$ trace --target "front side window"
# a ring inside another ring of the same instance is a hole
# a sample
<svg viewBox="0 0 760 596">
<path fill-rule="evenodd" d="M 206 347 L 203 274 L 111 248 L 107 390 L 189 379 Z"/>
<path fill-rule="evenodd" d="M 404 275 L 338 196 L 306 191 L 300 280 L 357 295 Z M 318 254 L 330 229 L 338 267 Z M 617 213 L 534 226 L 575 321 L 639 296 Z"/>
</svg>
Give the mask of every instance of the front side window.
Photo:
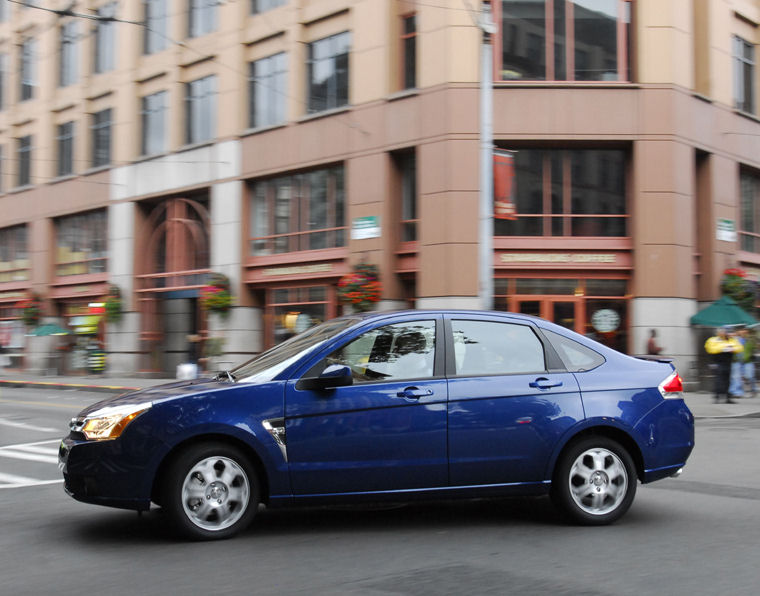
<svg viewBox="0 0 760 596">
<path fill-rule="evenodd" d="M 168 108 L 167 91 L 162 91 L 142 98 L 142 105 L 141 115 L 142 123 L 142 146 L 141 144 L 142 155 L 154 155 L 162 153 L 166 151 L 166 112 Z"/>
<path fill-rule="evenodd" d="M 57 130 L 56 140 L 58 151 L 58 161 L 57 176 L 71 175 L 73 171 L 74 132 L 74 122 L 68 122 L 58 125 Z"/>
<path fill-rule="evenodd" d="M 168 39 L 167 35 L 168 27 L 168 23 L 167 0 L 144 0 L 144 41 L 143 48 L 144 54 L 151 54 L 159 52 L 168 47 Z"/>
<path fill-rule="evenodd" d="M 753 114 L 755 113 L 754 100 L 754 86 L 755 54 L 753 45 L 740 37 L 734 35 L 733 42 L 734 82 L 734 89 L 735 107 L 742 111 Z"/>
<path fill-rule="evenodd" d="M 521 374 L 542 372 L 546 370 L 544 350 L 541 342 L 530 326 L 516 324 L 486 321 L 466 320 L 452 320 L 455 363 L 455 374 L 459 376 L 475 376 Z"/>
<path fill-rule="evenodd" d="M 107 213 L 105 209 L 60 218 L 55 221 L 56 245 L 56 252 L 55 259 L 57 276 L 102 273 L 107 272 Z"/>
<path fill-rule="evenodd" d="M 501 51 L 498 55 L 500 80 L 608 81 L 629 81 L 627 45 L 630 34 L 630 2 L 626 0 L 501 0 Z"/>
<path fill-rule="evenodd" d="M 29 279 L 29 269 L 30 265 L 28 256 L 27 241 L 27 225 L 20 225 L 11 227 L 0 229 L 0 283 L 6 282 L 25 281 Z"/>
<path fill-rule="evenodd" d="M 36 86 L 36 41 L 30 37 L 22 41 L 19 56 L 20 89 L 19 93 L 20 101 L 28 100 L 34 98 L 34 90 Z"/>
<path fill-rule="evenodd" d="M 433 377 L 434 371 L 436 329 L 434 320 L 422 320 L 388 325 L 368 331 L 328 356 L 325 361 L 324 367 L 335 364 L 350 366 L 355 383 L 412 379 L 427 379 Z"/>
<path fill-rule="evenodd" d="M 309 47 L 308 74 L 308 108 L 310 113 L 323 111 L 347 105 L 349 101 L 349 65 L 350 33 L 345 32 L 310 43 Z"/>
<path fill-rule="evenodd" d="M 760 254 L 760 175 L 749 171 L 742 171 L 740 178 L 740 203 L 741 207 L 740 214 L 740 244 L 741 250 Z"/>
<path fill-rule="evenodd" d="M 214 138 L 216 126 L 216 77 L 212 75 L 186 84 L 186 143 L 191 144 L 206 141 Z"/>
<path fill-rule="evenodd" d="M 287 0 L 251 0 L 251 14 L 256 14 L 267 11 L 272 9 L 286 4 Z"/>
<path fill-rule="evenodd" d="M 17 181 L 17 186 L 25 186 L 31 184 L 31 172 L 32 150 L 32 136 L 28 135 L 17 139 L 17 158 L 18 162 Z"/>
<path fill-rule="evenodd" d="M 513 220 L 496 219 L 494 223 L 495 234 L 502 236 L 562 236 L 623 237 L 627 235 L 626 171 L 626 153 L 622 150 L 575 149 L 571 150 L 535 149 L 524 149 L 514 152 L 514 170 L 513 191 L 515 215 Z"/>
<path fill-rule="evenodd" d="M 216 30 L 217 26 L 217 7 L 220 0 L 189 0 L 189 18 L 188 29 L 189 37 L 196 37 L 208 34 Z"/>
<path fill-rule="evenodd" d="M 287 58 L 285 53 L 279 53 L 272 56 L 255 61 L 250 63 L 249 90 L 249 127 L 254 128 L 277 125 L 285 121 L 285 114 L 287 103 Z"/>
<path fill-rule="evenodd" d="M 96 21 L 95 29 L 94 58 L 94 73 L 102 73 L 110 71 L 115 68 L 116 60 L 115 49 L 116 27 L 116 23 L 104 19 L 116 17 L 117 5 L 116 1 L 98 8 L 97 15 L 100 19 Z"/>
<path fill-rule="evenodd" d="M 253 182 L 250 187 L 251 205 L 251 228 L 253 235 L 250 241 L 250 255 L 257 256 L 345 246 L 345 195 L 343 166 Z"/>
<path fill-rule="evenodd" d="M 92 156 L 91 163 L 93 167 L 98 167 L 108 165 L 111 160 L 111 136 L 112 110 L 109 108 L 93 114 L 92 119 Z"/>
<path fill-rule="evenodd" d="M 78 73 L 78 55 L 77 32 L 77 22 L 71 21 L 62 26 L 60 30 L 60 51 L 59 74 L 59 84 L 63 87 L 73 84 L 77 81 Z"/>
</svg>

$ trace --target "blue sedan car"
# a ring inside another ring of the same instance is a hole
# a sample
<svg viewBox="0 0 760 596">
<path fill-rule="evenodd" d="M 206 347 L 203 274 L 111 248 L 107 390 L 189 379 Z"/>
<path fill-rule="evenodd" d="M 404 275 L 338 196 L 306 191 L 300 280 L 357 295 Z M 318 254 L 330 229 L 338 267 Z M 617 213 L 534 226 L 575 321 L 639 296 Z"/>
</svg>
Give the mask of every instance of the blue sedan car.
<svg viewBox="0 0 760 596">
<path fill-rule="evenodd" d="M 638 480 L 644 483 L 679 474 L 694 446 L 694 419 L 683 400 L 681 379 L 669 361 L 632 358 L 545 320 L 517 314 L 473 311 L 409 311 L 346 316 L 315 326 L 234 369 L 211 378 L 173 383 L 114 397 L 87 408 L 71 421 L 71 432 L 62 442 L 59 458 L 67 493 L 79 501 L 142 511 L 157 503 L 184 535 L 196 539 L 225 538 L 249 525 L 262 502 L 269 507 L 440 498 L 550 494 L 557 507 L 573 522 L 592 525 L 608 524 L 620 518 L 632 504 Z"/>
</svg>

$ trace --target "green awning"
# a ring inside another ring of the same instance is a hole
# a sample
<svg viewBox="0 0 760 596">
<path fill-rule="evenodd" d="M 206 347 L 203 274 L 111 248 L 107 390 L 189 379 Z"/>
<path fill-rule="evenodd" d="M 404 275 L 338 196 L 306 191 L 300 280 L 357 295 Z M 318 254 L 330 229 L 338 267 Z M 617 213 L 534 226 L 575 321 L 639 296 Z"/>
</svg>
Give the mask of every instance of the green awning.
<svg viewBox="0 0 760 596">
<path fill-rule="evenodd" d="M 726 325 L 753 325 L 759 322 L 744 310 L 731 298 L 727 296 L 723 296 L 718 300 L 700 311 L 691 317 L 690 321 L 692 325 L 697 325 L 713 327 L 718 327 Z"/>
</svg>

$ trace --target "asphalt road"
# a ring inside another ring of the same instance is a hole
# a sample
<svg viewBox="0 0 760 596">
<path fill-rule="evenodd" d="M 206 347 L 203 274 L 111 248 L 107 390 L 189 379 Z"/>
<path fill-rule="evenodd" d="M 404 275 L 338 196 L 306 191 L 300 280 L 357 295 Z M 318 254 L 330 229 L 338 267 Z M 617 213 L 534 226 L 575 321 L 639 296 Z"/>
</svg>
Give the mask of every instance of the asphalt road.
<svg viewBox="0 0 760 596">
<path fill-rule="evenodd" d="M 176 540 L 159 509 L 143 515 L 78 503 L 64 495 L 52 455 L 71 415 L 104 395 L 22 389 L 0 392 L 0 595 L 101 593 L 106 594 L 310 594 L 433 595 L 446 594 L 677 595 L 756 594 L 760 585 L 760 542 L 757 538 L 760 494 L 760 419 L 698 420 L 696 449 L 682 477 L 640 487 L 633 507 L 623 519 L 612 527 L 584 528 L 562 524 L 547 499 L 452 502 L 381 509 L 328 509 L 262 511 L 248 530 L 233 540 L 210 543 L 187 543 Z"/>
</svg>

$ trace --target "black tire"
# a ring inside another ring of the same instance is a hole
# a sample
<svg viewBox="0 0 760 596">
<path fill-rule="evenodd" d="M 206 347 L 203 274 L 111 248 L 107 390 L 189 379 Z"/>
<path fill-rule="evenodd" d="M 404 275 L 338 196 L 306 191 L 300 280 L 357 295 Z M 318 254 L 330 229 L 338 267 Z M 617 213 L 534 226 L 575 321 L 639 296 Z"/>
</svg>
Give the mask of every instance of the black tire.
<svg viewBox="0 0 760 596">
<path fill-rule="evenodd" d="M 162 485 L 161 500 L 168 517 L 176 529 L 184 536 L 194 540 L 211 540 L 228 538 L 246 528 L 255 516 L 260 498 L 259 483 L 254 469 L 247 457 L 238 448 L 222 443 L 204 443 L 192 446 L 181 452 L 169 465 Z"/>
<path fill-rule="evenodd" d="M 632 457 L 620 444 L 611 439 L 602 436 L 584 438 L 568 446 L 561 455 L 556 466 L 552 482 L 551 497 L 556 507 L 572 522 L 584 525 L 606 525 L 618 520 L 630 508 L 635 496 L 637 485 L 637 475 Z"/>
</svg>

